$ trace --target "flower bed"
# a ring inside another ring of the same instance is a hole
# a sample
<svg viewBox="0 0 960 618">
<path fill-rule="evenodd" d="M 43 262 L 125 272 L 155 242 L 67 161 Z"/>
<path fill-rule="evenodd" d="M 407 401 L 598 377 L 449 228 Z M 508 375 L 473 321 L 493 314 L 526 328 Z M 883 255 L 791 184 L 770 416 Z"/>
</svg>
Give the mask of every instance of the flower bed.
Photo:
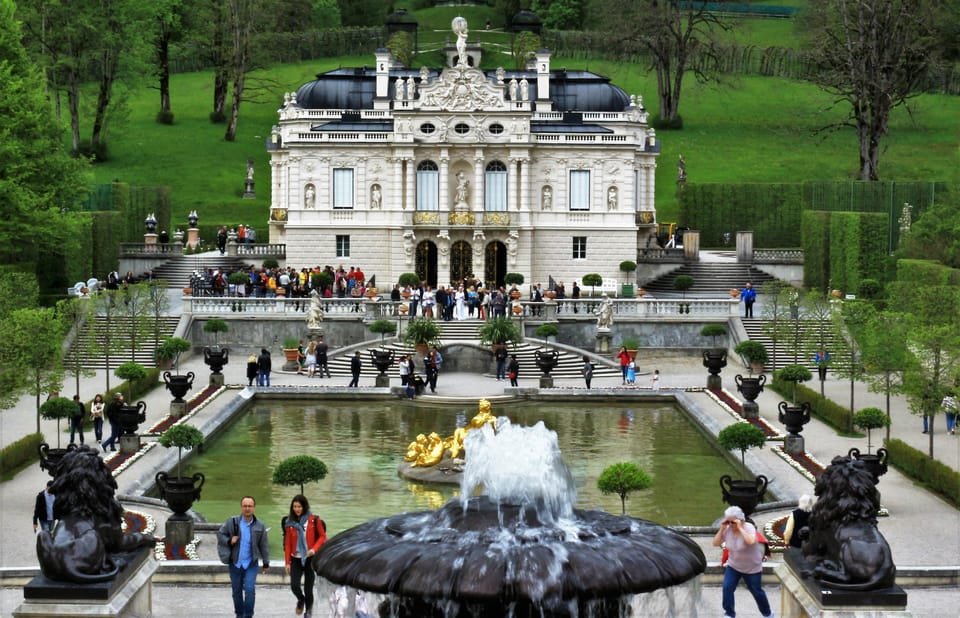
<svg viewBox="0 0 960 618">
<path fill-rule="evenodd" d="M 773 446 L 772 450 L 806 478 L 811 482 L 815 482 L 825 468 L 824 465 L 807 453 L 797 454 L 786 453 L 781 446 Z"/>
<path fill-rule="evenodd" d="M 785 438 L 777 429 L 772 426 L 763 418 L 747 419 L 742 415 L 742 406 L 741 402 L 724 389 L 704 389 L 704 392 L 721 407 L 726 410 L 733 416 L 739 420 L 751 423 L 759 428 L 763 431 L 768 441 L 780 441 Z"/>
<path fill-rule="evenodd" d="M 199 542 L 199 538 L 195 537 L 189 544 L 170 544 L 160 541 L 156 544 L 154 552 L 155 559 L 159 561 L 186 560 L 199 560 L 196 547 Z"/>
<path fill-rule="evenodd" d="M 145 443 L 141 442 L 139 448 L 136 452 L 131 454 L 118 452 L 110 457 L 103 460 L 111 471 L 114 477 L 116 477 L 157 444 L 155 442 Z"/>
<path fill-rule="evenodd" d="M 152 427 L 147 433 L 149 435 L 157 435 L 161 434 L 175 424 L 182 422 L 190 418 L 204 407 L 211 401 L 221 392 L 227 388 L 210 384 L 187 402 L 187 414 L 179 418 L 175 418 L 170 415 Z"/>
</svg>

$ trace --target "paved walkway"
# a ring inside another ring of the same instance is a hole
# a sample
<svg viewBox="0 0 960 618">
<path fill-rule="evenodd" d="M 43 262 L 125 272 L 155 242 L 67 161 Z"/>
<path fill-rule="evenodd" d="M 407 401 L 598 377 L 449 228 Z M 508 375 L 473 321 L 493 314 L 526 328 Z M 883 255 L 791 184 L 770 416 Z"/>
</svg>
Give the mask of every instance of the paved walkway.
<svg viewBox="0 0 960 618">
<path fill-rule="evenodd" d="M 891 469 L 880 481 L 883 503 L 892 514 L 880 521 L 880 528 L 892 546 L 894 560 L 901 572 L 912 567 L 957 567 L 960 563 L 960 512 Z M 35 496 L 49 477 L 34 464 L 0 485 L 0 568 L 29 567 L 37 565 L 30 519 Z M 155 616 L 183 615 L 182 598 L 188 593 L 194 615 L 232 616 L 227 588 L 220 584 L 206 587 L 159 586 L 155 588 Z M 661 389 L 704 386 L 707 375 L 698 358 L 667 356 L 639 358 L 641 371 L 661 370 Z M 767 448 L 748 454 L 756 457 L 755 465 L 772 479 L 771 488 L 785 499 L 795 499 L 802 493 L 812 493 L 812 485 Z M 814 419 L 804 430 L 808 453 L 823 463 L 855 446 L 865 451 L 866 439 L 844 438 Z M 910 593 L 909 609 L 917 616 L 960 616 L 960 590 L 944 588 L 924 588 Z M 470 374 L 442 374 L 436 396 L 462 399 L 462 393 L 471 393 L 471 399 L 503 394 L 503 385 L 489 377 Z M 0 444 L 6 445 L 36 430 L 35 400 L 25 397 L 12 408 L 0 412 Z M 173 453 L 158 447 L 117 477 L 121 494 L 140 494 L 144 478 L 152 478 L 152 471 L 161 468 Z M 920 432 L 920 420 L 910 414 L 904 400 L 894 398 L 892 435 L 926 452 L 929 437 Z M 933 437 L 936 459 L 955 469 L 960 469 L 960 437 L 945 434 L 943 416 L 937 418 Z M 263 586 L 258 604 L 258 616 L 289 615 L 293 609 L 289 592 L 281 585 Z M 147 395 L 147 421 L 142 427 L 147 429 L 167 415 L 170 395 L 161 387 Z M 719 428 L 730 423 L 730 417 L 700 392 L 690 395 L 709 416 L 707 422 Z M 85 401 L 106 389 L 103 371 L 81 381 L 80 393 Z M 775 409 L 780 397 L 768 390 L 758 398 L 762 416 L 779 428 Z M 7 617 L 23 596 L 20 588 L 0 588 L 0 615 Z M 704 615 L 719 614 L 719 592 L 715 586 L 706 585 L 700 605 Z M 884 408 L 883 395 L 869 393 L 864 385 L 855 387 L 855 408 L 873 405 Z M 845 404 L 849 401 L 849 382 L 830 379 L 826 383 L 827 396 Z M 202 425 L 239 392 L 234 390 L 214 400 L 193 421 Z M 273 385 L 318 387 L 317 380 L 274 372 Z M 181 370 L 196 372 L 200 385 L 209 373 L 199 356 L 186 360 Z M 246 384 L 242 362 L 225 367 L 227 384 Z M 741 616 L 758 615 L 748 595 L 738 595 Z M 738 371 L 732 364 L 723 372 L 724 387 L 733 392 L 733 377 Z M 616 378 L 594 379 L 594 388 L 618 388 L 620 380 Z M 40 428 L 50 441 L 56 436 L 56 422 L 40 421 Z M 709 538 L 698 538 L 709 560 L 716 561 L 720 554 L 709 546 Z M 557 380 L 557 387 L 581 389 L 582 380 Z M 762 514 L 759 524 L 783 515 L 786 511 Z M 536 387 L 536 378 L 521 379 L 521 386 Z M 201 557 L 213 560 L 213 547 L 208 546 Z M 162 511 L 146 509 L 161 521 L 166 517 Z M 361 379 L 361 387 L 373 385 L 373 377 Z M 778 591 L 773 590 L 773 607 L 779 607 Z M 347 378 L 335 378 L 330 382 L 345 386 Z M 638 384 L 647 385 L 646 375 L 638 377 Z M 874 432 L 874 444 L 879 442 L 878 432 Z M 68 432 L 60 439 L 69 441 Z"/>
</svg>

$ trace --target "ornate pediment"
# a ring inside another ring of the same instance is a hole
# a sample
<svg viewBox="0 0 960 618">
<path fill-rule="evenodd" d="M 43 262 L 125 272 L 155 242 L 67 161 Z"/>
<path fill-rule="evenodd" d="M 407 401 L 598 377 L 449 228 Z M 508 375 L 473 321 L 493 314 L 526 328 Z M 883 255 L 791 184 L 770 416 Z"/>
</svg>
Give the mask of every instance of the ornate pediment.
<svg viewBox="0 0 960 618">
<path fill-rule="evenodd" d="M 482 71 L 464 66 L 458 66 L 445 69 L 437 80 L 429 84 L 420 86 L 420 108 L 438 109 L 445 111 L 491 111 L 505 109 L 504 89 L 490 82 Z"/>
</svg>

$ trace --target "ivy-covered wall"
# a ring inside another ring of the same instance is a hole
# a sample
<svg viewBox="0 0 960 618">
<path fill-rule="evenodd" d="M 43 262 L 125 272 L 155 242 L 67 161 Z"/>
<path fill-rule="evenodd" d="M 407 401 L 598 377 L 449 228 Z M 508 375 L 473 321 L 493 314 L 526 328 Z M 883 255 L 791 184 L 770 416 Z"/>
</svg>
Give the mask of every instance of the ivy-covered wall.
<svg viewBox="0 0 960 618">
<path fill-rule="evenodd" d="M 881 213 L 808 211 L 803 214 L 801 229 L 804 254 L 804 285 L 812 289 L 822 290 L 837 289 L 847 292 L 856 293 L 862 280 L 867 278 L 881 280 L 885 279 L 886 242 L 887 216 Z"/>
</svg>

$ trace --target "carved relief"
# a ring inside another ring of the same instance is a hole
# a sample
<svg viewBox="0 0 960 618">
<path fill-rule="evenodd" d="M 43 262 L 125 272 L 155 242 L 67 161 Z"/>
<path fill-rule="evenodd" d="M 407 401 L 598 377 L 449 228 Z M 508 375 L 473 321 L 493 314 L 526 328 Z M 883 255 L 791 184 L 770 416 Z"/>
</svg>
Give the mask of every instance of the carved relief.
<svg viewBox="0 0 960 618">
<path fill-rule="evenodd" d="M 403 233 L 403 241 L 404 251 L 406 258 L 406 262 L 409 266 L 413 264 L 414 251 L 416 244 L 416 235 L 412 230 L 408 230 Z"/>
<path fill-rule="evenodd" d="M 502 90 L 487 81 L 483 72 L 463 66 L 445 69 L 437 81 L 421 87 L 420 100 L 422 107 L 436 107 L 451 111 L 469 111 L 490 108 L 499 109 L 504 107 Z"/>
<path fill-rule="evenodd" d="M 518 230 L 511 230 L 505 242 L 507 249 L 507 253 L 510 260 L 510 266 L 516 266 L 519 240 L 519 234 Z"/>
</svg>

